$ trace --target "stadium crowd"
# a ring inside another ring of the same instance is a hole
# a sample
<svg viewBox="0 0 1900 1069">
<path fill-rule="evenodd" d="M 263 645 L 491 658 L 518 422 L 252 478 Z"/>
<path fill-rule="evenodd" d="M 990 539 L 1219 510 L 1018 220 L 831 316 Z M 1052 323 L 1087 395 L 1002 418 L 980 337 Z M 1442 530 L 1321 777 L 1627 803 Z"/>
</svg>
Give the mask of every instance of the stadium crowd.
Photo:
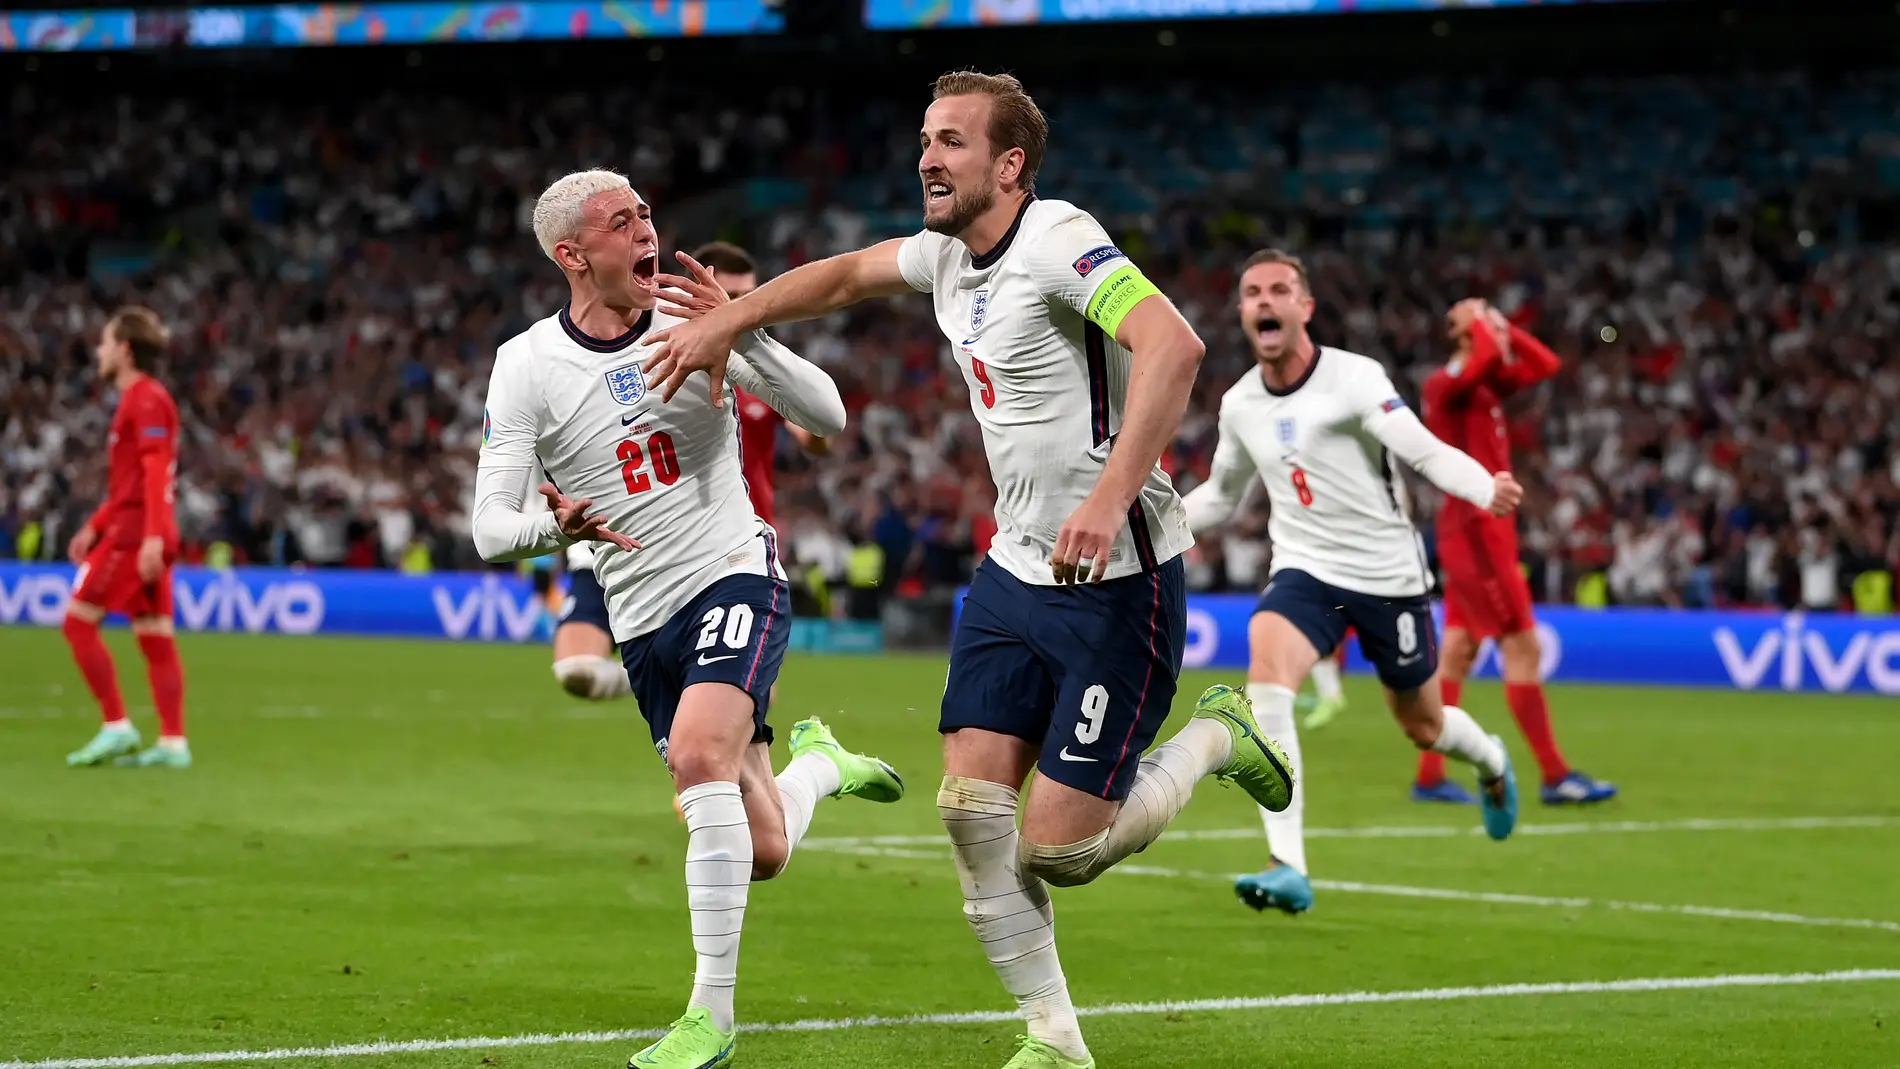
<svg viewBox="0 0 1900 1069">
<path fill-rule="evenodd" d="M 1169 463 L 1184 490 L 1208 470 L 1218 401 L 1249 359 L 1231 312 L 1235 264 L 1258 244 L 1284 244 L 1306 256 L 1318 305 L 1316 338 L 1385 359 L 1409 394 L 1448 356 L 1441 315 L 1458 298 L 1480 294 L 1551 343 L 1567 363 L 1557 380 L 1512 403 L 1526 562 L 1540 600 L 1834 607 L 1850 603 L 1857 576 L 1900 569 L 1900 255 L 1873 239 L 1900 191 L 1887 154 L 1900 83 L 1885 75 L 1821 88 L 1794 77 L 1701 86 L 1675 108 L 1692 125 L 1656 131 L 1677 170 L 1581 167 L 1543 183 L 1565 132 L 1532 138 L 1541 106 L 1603 121 L 1604 159 L 1624 159 L 1649 132 L 1616 128 L 1619 107 L 1656 86 L 1468 87 L 1368 122 L 1376 137 L 1340 133 L 1363 102 L 1359 89 L 1325 89 L 1310 117 L 1267 115 L 1228 172 L 1153 180 L 1194 154 L 1195 121 L 1174 141 L 1092 162 L 1119 185 L 1082 173 L 1089 121 L 1117 122 L 1113 106 L 1063 108 L 1044 195 L 1069 196 L 1100 214 L 1209 341 L 1209 357 Z M 606 164 L 625 171 L 655 206 L 666 248 L 736 236 L 780 269 L 887 234 L 916 214 L 902 101 L 845 110 L 797 87 L 717 106 L 664 94 L 382 97 L 257 105 L 178 97 L 159 109 L 122 97 L 74 107 L 20 87 L 5 114 L 0 203 L 0 555 L 56 558 L 102 492 L 98 453 L 111 405 L 90 371 L 91 336 L 117 302 L 149 302 L 174 325 L 174 344 L 161 374 L 182 408 L 179 519 L 191 559 L 331 566 L 476 567 L 466 525 L 488 368 L 496 343 L 558 307 L 561 280 L 534 246 L 526 220 L 538 188 L 572 166 Z M 882 590 L 910 593 L 959 582 L 992 533 L 991 492 L 962 382 L 921 299 L 874 306 L 777 333 L 839 379 L 854 419 L 829 456 L 814 460 L 781 448 L 780 526 L 792 557 L 843 587 L 856 551 L 875 546 Z M 1256 508 L 1195 551 L 1190 576 L 1200 589 L 1255 589 L 1265 576 L 1264 513 Z M 724 189 L 722 233 L 677 230 L 673 208 Z M 1436 503 L 1421 489 L 1413 502 L 1428 537 Z M 590 116 L 627 116 L 611 131 Z"/>
</svg>

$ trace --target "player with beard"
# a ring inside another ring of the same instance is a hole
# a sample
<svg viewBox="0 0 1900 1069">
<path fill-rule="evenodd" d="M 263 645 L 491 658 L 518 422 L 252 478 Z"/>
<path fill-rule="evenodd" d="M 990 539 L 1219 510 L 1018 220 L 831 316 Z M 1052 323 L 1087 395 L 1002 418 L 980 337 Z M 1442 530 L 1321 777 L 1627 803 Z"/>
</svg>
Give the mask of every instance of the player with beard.
<svg viewBox="0 0 1900 1069">
<path fill-rule="evenodd" d="M 1186 608 L 1181 555 L 1192 543 L 1180 499 L 1157 461 L 1179 426 L 1204 349 L 1192 329 L 1086 211 L 1033 194 L 1048 132 L 1044 116 L 1014 78 L 964 71 L 938 78 L 920 135 L 924 232 L 798 267 L 742 298 L 664 333 L 664 350 L 647 368 L 665 395 L 707 371 L 716 389 L 734 338 L 764 325 L 819 316 L 867 298 L 927 291 L 967 386 L 997 490 L 997 531 L 957 620 L 940 720 L 947 771 L 937 799 L 963 885 L 965 914 L 995 970 L 1026 1016 L 1028 1035 L 1005 1069 L 1081 1069 L 1094 1065 L 1079 1028 L 1056 949 L 1048 884 L 1084 884 L 1157 838 L 1207 774 L 1234 781 L 1266 809 L 1284 808 L 1293 788 L 1283 755 L 1258 731 L 1244 696 L 1227 687 L 1211 688 L 1177 736 L 1142 756 L 1169 713 L 1183 654 Z"/>
<path fill-rule="evenodd" d="M 1322 655 L 1331 654 L 1352 627 L 1385 688 L 1391 710 L 1416 747 L 1455 757 L 1478 768 L 1484 827 L 1494 840 L 1508 837 L 1516 823 L 1518 800 L 1509 757 L 1500 739 L 1483 731 L 1463 709 L 1442 705 L 1436 681 L 1438 657 L 1428 593 L 1430 582 L 1417 534 L 1401 504 L 1393 457 L 1413 468 L 1444 492 L 1498 516 L 1509 514 L 1523 494 L 1508 470 L 1493 474 L 1469 456 L 1435 438 L 1406 406 L 1381 365 L 1366 356 L 1314 344 L 1306 330 L 1315 306 L 1303 265 L 1295 256 L 1265 249 L 1243 265 L 1237 310 L 1257 362 L 1223 398 L 1218 419 L 1219 435 L 1209 479 L 1185 498 L 1190 523 L 1197 532 L 1226 523 L 1257 476 L 1270 498 L 1271 571 L 1248 632 L 1251 657 L 1248 688 L 1263 730 L 1285 747 L 1298 778 L 1299 750 L 1294 719 L 1296 689 Z M 1303 784 L 1283 811 L 1264 814 L 1273 865 L 1263 873 L 1240 878 L 1235 889 L 1249 905 L 1300 913 L 1313 903 L 1302 835 Z"/>
</svg>

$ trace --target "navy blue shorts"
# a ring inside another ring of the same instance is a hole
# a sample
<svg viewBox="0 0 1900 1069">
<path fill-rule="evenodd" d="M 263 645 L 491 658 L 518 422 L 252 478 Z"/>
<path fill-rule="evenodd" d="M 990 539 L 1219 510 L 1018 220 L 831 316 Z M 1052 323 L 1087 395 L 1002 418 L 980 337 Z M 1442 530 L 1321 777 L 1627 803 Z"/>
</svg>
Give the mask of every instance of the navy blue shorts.
<svg viewBox="0 0 1900 1069">
<path fill-rule="evenodd" d="M 1395 598 L 1358 593 L 1323 582 L 1302 571 L 1290 569 L 1273 574 L 1254 611 L 1277 613 L 1295 625 L 1324 657 L 1340 645 L 1349 626 L 1357 632 L 1362 653 L 1374 666 L 1383 686 L 1402 692 L 1419 689 L 1435 675 L 1438 665 L 1438 650 L 1429 600 L 1425 595 Z"/>
<path fill-rule="evenodd" d="M 577 569 L 569 573 L 569 594 L 562 611 L 560 623 L 578 622 L 594 625 L 611 636 L 612 630 L 603 590 L 591 569 Z"/>
<path fill-rule="evenodd" d="M 1054 781 L 1107 799 L 1122 800 L 1131 788 L 1141 756 L 1169 715 L 1182 661 L 1186 618 L 1184 568 L 1178 557 L 1149 572 L 1094 584 L 1052 587 L 1027 584 L 987 558 L 976 571 L 956 627 L 939 731 L 975 728 L 1023 738 L 1042 747 L 1038 770 Z"/>
<path fill-rule="evenodd" d="M 683 692 L 692 685 L 711 682 L 728 684 L 746 692 L 754 701 L 755 742 L 771 742 L 774 737 L 766 721 L 771 689 L 777 678 L 788 645 L 791 619 L 789 586 L 785 581 L 764 576 L 739 574 L 720 578 L 656 630 L 622 643 L 620 649 L 632 689 L 663 761 L 666 757 L 668 736 Z"/>
</svg>

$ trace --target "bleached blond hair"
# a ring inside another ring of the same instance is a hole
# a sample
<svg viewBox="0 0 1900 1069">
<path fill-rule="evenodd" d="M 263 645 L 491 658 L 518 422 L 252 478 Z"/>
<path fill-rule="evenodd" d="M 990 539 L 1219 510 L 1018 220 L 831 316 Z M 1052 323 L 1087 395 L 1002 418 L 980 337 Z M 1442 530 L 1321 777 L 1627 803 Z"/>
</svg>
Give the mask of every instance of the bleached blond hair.
<svg viewBox="0 0 1900 1069">
<path fill-rule="evenodd" d="M 533 215 L 533 229 L 539 245 L 550 260 L 555 260 L 555 248 L 559 242 L 573 239 L 580 228 L 586 202 L 595 195 L 630 187 L 629 179 L 611 170 L 593 169 L 571 173 L 553 182 L 538 198 Z"/>
</svg>

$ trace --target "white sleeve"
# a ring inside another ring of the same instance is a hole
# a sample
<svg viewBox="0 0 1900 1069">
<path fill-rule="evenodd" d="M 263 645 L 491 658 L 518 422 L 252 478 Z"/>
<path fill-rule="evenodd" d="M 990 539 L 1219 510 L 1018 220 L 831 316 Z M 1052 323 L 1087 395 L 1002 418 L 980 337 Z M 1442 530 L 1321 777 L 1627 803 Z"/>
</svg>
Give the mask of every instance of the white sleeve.
<svg viewBox="0 0 1900 1069">
<path fill-rule="evenodd" d="M 1374 369 L 1352 384 L 1352 404 L 1364 430 L 1441 491 L 1484 509 L 1489 509 L 1495 492 L 1494 476 L 1475 459 L 1435 437 L 1410 410 L 1382 369 Z"/>
<path fill-rule="evenodd" d="M 1038 291 L 1046 298 L 1064 304 L 1083 316 L 1089 316 L 1091 303 L 1100 286 L 1116 275 L 1118 269 L 1132 265 L 1130 260 L 1110 239 L 1107 233 L 1094 218 L 1084 213 L 1059 222 L 1042 235 L 1028 251 L 1027 266 Z"/>
<path fill-rule="evenodd" d="M 921 231 L 904 240 L 899 248 L 898 263 L 904 281 L 915 290 L 926 293 L 933 292 L 938 236 L 928 231 Z"/>
<path fill-rule="evenodd" d="M 1183 499 L 1191 532 L 1198 534 L 1227 522 L 1241 506 L 1253 481 L 1257 476 L 1257 467 L 1251 456 L 1235 435 L 1229 434 L 1223 417 L 1208 480 L 1190 491 Z"/>
<path fill-rule="evenodd" d="M 471 524 L 472 537 L 479 554 L 490 563 L 539 556 L 572 544 L 559 530 L 552 511 L 529 516 L 521 512 L 537 470 L 536 448 L 539 428 L 538 391 L 526 352 L 505 347 L 498 355 L 491 376 L 483 426 L 483 442 L 477 469 L 475 503 Z"/>
<path fill-rule="evenodd" d="M 839 389 L 829 375 L 759 329 L 738 338 L 739 349 L 728 358 L 728 378 L 742 389 L 759 397 L 790 422 L 820 437 L 832 437 L 843 431 L 847 416 Z"/>
</svg>

